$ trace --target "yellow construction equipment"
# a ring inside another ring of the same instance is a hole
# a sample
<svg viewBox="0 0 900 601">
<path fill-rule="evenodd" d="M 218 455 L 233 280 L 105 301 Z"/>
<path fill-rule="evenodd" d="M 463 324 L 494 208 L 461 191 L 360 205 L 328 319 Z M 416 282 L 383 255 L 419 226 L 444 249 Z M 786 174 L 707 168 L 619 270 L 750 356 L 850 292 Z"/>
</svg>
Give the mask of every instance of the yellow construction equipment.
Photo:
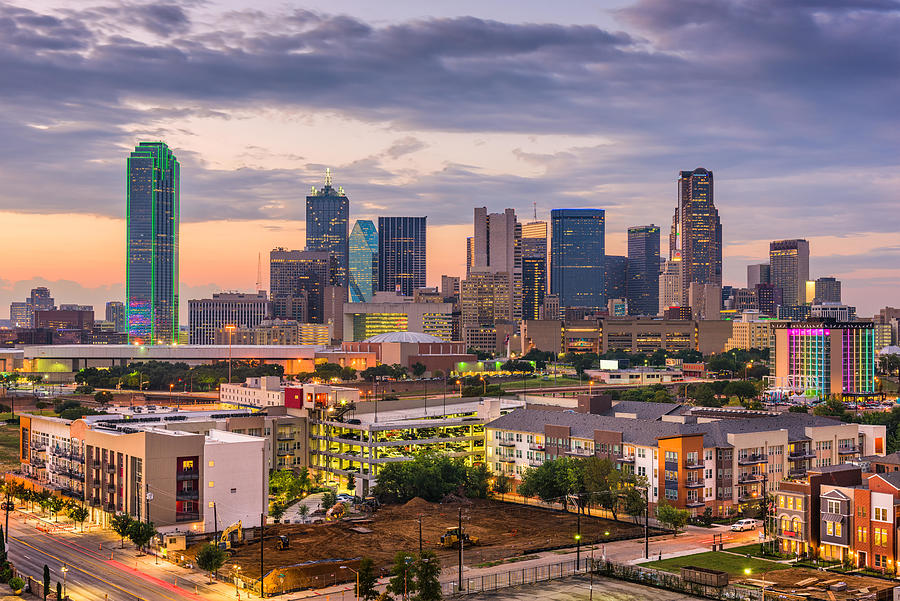
<svg viewBox="0 0 900 601">
<path fill-rule="evenodd" d="M 460 534 L 460 529 L 457 527 L 448 527 L 440 539 L 441 545 L 446 548 L 456 548 L 459 546 Z M 479 544 L 479 537 L 469 536 L 467 533 L 463 532 L 462 537 L 464 544 L 470 546 Z"/>
<path fill-rule="evenodd" d="M 326 520 L 337 520 L 342 518 L 345 514 L 347 510 L 345 503 L 335 503 L 326 513 Z"/>
<path fill-rule="evenodd" d="M 290 542 L 288 536 L 281 535 L 276 542 L 276 550 L 286 550 L 290 548 Z"/>
<path fill-rule="evenodd" d="M 228 551 L 234 546 L 243 544 L 243 533 L 242 522 L 238 521 L 224 529 L 218 539 L 217 544 L 220 549 Z"/>
</svg>

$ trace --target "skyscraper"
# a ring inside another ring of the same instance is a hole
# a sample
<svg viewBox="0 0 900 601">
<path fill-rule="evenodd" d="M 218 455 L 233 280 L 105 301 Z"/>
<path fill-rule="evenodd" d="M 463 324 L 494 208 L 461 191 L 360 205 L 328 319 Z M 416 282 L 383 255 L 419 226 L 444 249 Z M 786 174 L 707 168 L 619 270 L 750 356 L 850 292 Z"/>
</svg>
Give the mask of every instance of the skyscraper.
<svg viewBox="0 0 900 601">
<path fill-rule="evenodd" d="M 609 255 L 604 255 L 604 295 L 607 300 L 614 299 L 626 300 L 627 295 L 628 261 L 627 256 Z"/>
<path fill-rule="evenodd" d="M 397 290 L 403 295 L 412 297 L 414 289 L 425 286 L 426 278 L 426 217 L 379 217 L 378 236 L 379 255 L 378 260 L 378 290 L 392 292 Z"/>
<path fill-rule="evenodd" d="M 349 200 L 342 188 L 333 189 L 330 170 L 326 170 L 324 187 L 318 191 L 314 186 L 310 195 L 306 197 L 306 250 L 331 253 L 333 257 L 332 283 L 337 286 L 347 286 L 349 267 Z"/>
<path fill-rule="evenodd" d="M 806 282 L 809 278 L 809 242 L 803 239 L 791 239 L 770 242 L 770 283 L 782 289 L 782 302 L 784 306 L 794 306 L 804 304 L 806 295 L 805 290 Z"/>
<path fill-rule="evenodd" d="M 349 242 L 349 276 L 350 302 L 367 302 L 371 300 L 378 283 L 378 236 L 376 228 L 373 222 L 369 220 L 357 220 L 350 235 Z"/>
<path fill-rule="evenodd" d="M 547 290 L 547 244 L 548 230 L 547 223 L 543 221 L 536 221 L 522 224 L 522 319 L 540 319 L 540 313 Z"/>
<path fill-rule="evenodd" d="M 115 332 L 125 332 L 125 306 L 123 302 L 117 301 L 108 301 L 105 306 L 105 320 L 114 324 Z"/>
<path fill-rule="evenodd" d="M 601 209 L 553 209 L 551 213 L 551 291 L 559 296 L 561 307 L 586 307 L 605 310 L 606 302 L 604 291 L 605 219 L 605 211 Z"/>
<path fill-rule="evenodd" d="M 468 277 L 475 273 L 509 273 L 509 284 L 506 288 L 509 311 L 500 311 L 505 314 L 511 315 L 510 319 L 521 319 L 523 298 L 522 287 L 522 229 L 513 209 L 507 209 L 502 213 L 488 213 L 486 207 L 475 207 L 474 212 L 474 233 L 472 245 L 473 252 L 472 263 L 468 271 Z"/>
<path fill-rule="evenodd" d="M 721 285 L 722 281 L 722 232 L 720 219 L 714 203 L 713 173 L 701 167 L 691 171 L 681 171 L 678 183 L 678 205 L 675 212 L 670 237 L 670 246 L 669 259 L 681 256 L 682 282 L 682 303 L 686 305 L 689 286 L 692 282 Z"/>
<path fill-rule="evenodd" d="M 659 278 L 660 228 L 652 224 L 647 226 L 628 227 L 627 296 L 629 314 L 636 315 L 656 315 L 659 309 Z"/>
<path fill-rule="evenodd" d="M 273 307 L 273 316 L 282 319 L 291 319 L 304 323 L 324 323 L 325 315 L 325 289 L 331 278 L 332 257 L 329 252 L 291 251 L 277 247 L 270 252 L 270 295 Z"/>
<path fill-rule="evenodd" d="M 747 266 L 747 288 L 751 289 L 755 288 L 757 284 L 766 284 L 770 283 L 770 266 L 767 262 L 766 264 L 753 264 Z"/>
<path fill-rule="evenodd" d="M 821 277 L 816 280 L 814 285 L 815 291 L 813 303 L 817 304 L 822 303 L 841 303 L 841 281 L 833 277 Z"/>
<path fill-rule="evenodd" d="M 215 345 L 216 331 L 227 326 L 251 328 L 257 327 L 262 321 L 271 318 L 272 306 L 264 290 L 249 294 L 232 292 L 214 293 L 211 298 L 189 300 L 189 343 L 193 345 Z"/>
<path fill-rule="evenodd" d="M 180 182 L 180 165 L 170 148 L 163 142 L 141 142 L 127 160 L 127 220 L 126 325 L 130 341 L 146 344 L 170 344 L 178 341 Z"/>
<path fill-rule="evenodd" d="M 668 260 L 662 265 L 659 277 L 659 308 L 658 315 L 664 315 L 671 307 L 679 307 L 683 304 L 681 276 L 682 278 L 681 261 L 680 256 L 676 256 L 675 258 Z"/>
</svg>

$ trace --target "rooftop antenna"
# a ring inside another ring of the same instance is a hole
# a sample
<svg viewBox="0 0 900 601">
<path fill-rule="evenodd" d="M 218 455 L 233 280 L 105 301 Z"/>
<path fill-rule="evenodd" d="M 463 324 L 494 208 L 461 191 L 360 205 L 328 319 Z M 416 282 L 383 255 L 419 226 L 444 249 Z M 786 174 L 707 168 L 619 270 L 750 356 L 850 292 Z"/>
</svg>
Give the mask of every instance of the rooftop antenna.
<svg viewBox="0 0 900 601">
<path fill-rule="evenodd" d="M 332 177 L 331 173 L 330 168 L 326 168 L 325 175 L 325 186 L 327 187 L 331 187 L 332 185 Z"/>
<path fill-rule="evenodd" d="M 534 221 L 538 221 L 537 220 L 536 201 L 533 202 L 534 217 Z"/>
<path fill-rule="evenodd" d="M 258 253 L 257 279 L 256 284 L 256 290 L 258 291 L 262 290 L 262 272 L 261 253 Z"/>
</svg>

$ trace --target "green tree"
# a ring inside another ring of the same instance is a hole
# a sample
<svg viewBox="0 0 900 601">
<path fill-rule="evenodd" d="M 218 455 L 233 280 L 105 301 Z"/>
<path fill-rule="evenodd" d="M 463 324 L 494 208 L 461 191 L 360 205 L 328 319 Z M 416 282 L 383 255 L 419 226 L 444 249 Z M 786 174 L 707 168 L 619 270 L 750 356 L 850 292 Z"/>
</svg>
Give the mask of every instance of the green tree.
<svg viewBox="0 0 900 601">
<path fill-rule="evenodd" d="M 676 536 L 681 528 L 685 526 L 690 516 L 690 511 L 679 509 L 667 503 L 660 503 L 657 508 L 657 518 L 660 523 L 671 528 Z"/>
<path fill-rule="evenodd" d="M 743 406 L 746 399 L 751 399 L 756 397 L 758 393 L 757 387 L 751 382 L 744 380 L 738 380 L 729 382 L 724 389 L 724 394 L 730 397 L 736 395 Z"/>
<path fill-rule="evenodd" d="M 510 479 L 504 474 L 498 474 L 494 479 L 492 490 L 494 493 L 503 495 L 509 493 L 511 487 L 510 483 Z"/>
<path fill-rule="evenodd" d="M 416 593 L 413 598 L 416 601 L 439 601 L 442 597 L 441 585 L 439 579 L 441 569 L 440 561 L 435 553 L 429 550 L 424 550 L 418 557 L 414 565 L 414 569 L 416 584 Z"/>
<path fill-rule="evenodd" d="M 279 522 L 285 513 L 286 509 L 284 505 L 278 501 L 272 503 L 269 514 L 276 522 Z"/>
<path fill-rule="evenodd" d="M 64 499 L 60 497 L 53 496 L 48 500 L 47 504 L 49 511 L 55 516 L 55 520 L 58 521 L 58 514 L 66 507 L 67 503 Z"/>
<path fill-rule="evenodd" d="M 386 588 L 389 592 L 407 599 L 409 595 L 414 593 L 416 589 L 415 572 L 414 568 L 415 558 L 414 554 L 404 551 L 398 551 L 395 555 L 393 564 L 390 573 L 391 577 Z"/>
<path fill-rule="evenodd" d="M 120 536 L 121 542 L 121 547 L 124 548 L 124 538 L 129 536 L 132 524 L 134 520 L 128 514 L 122 513 L 117 513 L 111 520 L 110 525 L 114 532 Z"/>
<path fill-rule="evenodd" d="M 346 381 L 356 380 L 357 374 L 357 370 L 351 367 L 348 366 L 341 368 L 340 379 Z"/>
<path fill-rule="evenodd" d="M 305 504 L 301 504 L 298 510 L 298 512 L 302 519 L 305 524 L 306 520 L 306 519 L 309 513 L 309 506 Z"/>
<path fill-rule="evenodd" d="M 813 411 L 814 415 L 830 417 L 837 417 L 846 422 L 849 417 L 847 413 L 845 405 L 839 400 L 835 398 L 829 398 L 826 402 L 815 407 Z"/>
<path fill-rule="evenodd" d="M 472 467 L 467 466 L 462 458 L 453 458 L 433 452 L 420 452 L 411 461 L 390 463 L 380 469 L 378 481 L 373 492 L 383 502 L 405 502 L 417 496 L 431 502 L 438 502 L 451 493 L 483 498 L 487 496 L 490 473 L 484 465 Z"/>
<path fill-rule="evenodd" d="M 374 561 L 368 557 L 363 557 L 360 563 L 358 571 L 358 579 L 359 587 L 356 591 L 356 596 L 367 601 L 372 601 L 378 598 L 379 594 L 377 590 L 377 579 Z"/>
<path fill-rule="evenodd" d="M 558 502 L 562 500 L 565 505 L 566 497 L 570 492 L 570 485 L 563 462 L 569 458 L 562 458 L 554 460 L 546 461 L 540 466 L 526 470 L 522 477 L 522 481 L 517 490 L 519 494 L 528 497 L 537 497 L 548 503 Z"/>
<path fill-rule="evenodd" d="M 335 505 L 337 501 L 336 494 L 334 491 L 330 489 L 324 492 L 321 503 L 323 509 L 328 510 Z"/>
<path fill-rule="evenodd" d="M 129 529 L 128 536 L 130 539 L 140 551 L 143 551 L 144 547 L 150 542 L 157 533 L 155 528 L 152 522 L 148 523 L 143 521 L 133 521 Z"/>
<path fill-rule="evenodd" d="M 46 601 L 49 592 L 51 579 L 49 566 L 46 563 L 43 567 L 43 597 L 44 601 Z"/>
<path fill-rule="evenodd" d="M 297 476 L 292 470 L 286 469 L 282 469 L 272 473 L 269 478 L 269 493 L 285 501 L 289 501 L 296 497 L 299 491 L 299 485 L 297 481 Z"/>
<path fill-rule="evenodd" d="M 428 368 L 422 363 L 418 361 L 412 365 L 412 372 L 416 377 L 420 377 L 424 375 Z"/>
<path fill-rule="evenodd" d="M 83 523 L 87 518 L 90 512 L 84 507 L 80 506 L 76 506 L 70 508 L 68 512 L 69 517 L 77 524 L 80 524 L 83 532 Z"/>
<path fill-rule="evenodd" d="M 696 402 L 697 405 L 708 407 L 721 407 L 724 403 L 724 399 L 717 398 L 714 390 L 708 383 L 701 383 L 689 387 L 687 395 Z"/>
<path fill-rule="evenodd" d="M 349 475 L 351 476 L 348 476 L 348 480 L 346 488 L 351 494 L 354 493 L 356 485 L 356 479 L 353 475 Z"/>
<path fill-rule="evenodd" d="M 212 583 L 214 574 L 222 567 L 227 559 L 227 553 L 216 545 L 209 543 L 205 543 L 196 554 L 196 563 L 201 569 L 208 572 L 209 578 L 209 582 Z"/>
<path fill-rule="evenodd" d="M 104 406 L 112 402 L 113 400 L 113 394 L 108 391 L 99 391 L 94 394 L 94 399 L 99 405 Z"/>
<path fill-rule="evenodd" d="M 644 494 L 640 484 L 636 484 L 625 489 L 623 493 L 623 510 L 637 523 L 646 510 L 646 504 Z"/>
</svg>

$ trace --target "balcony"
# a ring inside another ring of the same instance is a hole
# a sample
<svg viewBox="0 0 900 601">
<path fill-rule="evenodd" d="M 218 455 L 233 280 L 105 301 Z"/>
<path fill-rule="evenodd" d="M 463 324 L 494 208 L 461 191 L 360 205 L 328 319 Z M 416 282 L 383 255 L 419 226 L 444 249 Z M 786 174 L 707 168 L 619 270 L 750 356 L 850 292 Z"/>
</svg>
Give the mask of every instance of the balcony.
<svg viewBox="0 0 900 601">
<path fill-rule="evenodd" d="M 743 493 L 738 496 L 738 502 L 742 503 L 756 501 L 760 498 L 758 495 L 751 493 Z"/>
<path fill-rule="evenodd" d="M 290 441 L 294 439 L 294 437 L 293 433 L 287 433 L 279 432 L 277 435 L 277 440 L 280 441 Z"/>
<path fill-rule="evenodd" d="M 199 513 L 195 512 L 176 512 L 176 522 L 181 522 L 198 521 L 200 518 Z"/>
<path fill-rule="evenodd" d="M 842 455 L 855 454 L 859 453 L 859 447 L 853 446 L 855 447 L 838 447 L 838 454 Z"/>
<path fill-rule="evenodd" d="M 176 477 L 176 481 L 181 481 L 195 479 L 199 479 L 199 470 L 190 470 L 188 471 L 183 471 L 178 473 Z"/>
<path fill-rule="evenodd" d="M 515 443 L 514 441 L 506 440 L 501 440 L 497 443 L 502 447 L 515 447 Z"/>
<path fill-rule="evenodd" d="M 594 455 L 594 452 L 588 449 L 580 447 L 569 449 L 565 451 L 565 454 L 570 455 L 586 457 Z"/>
<path fill-rule="evenodd" d="M 704 463 L 698 460 L 696 461 L 690 461 L 686 460 L 684 464 L 684 468 L 689 470 L 698 469 L 704 469 Z"/>
<path fill-rule="evenodd" d="M 704 485 L 704 481 L 700 480 L 687 480 L 685 483 L 685 487 L 688 488 L 702 488 Z"/>
<path fill-rule="evenodd" d="M 544 450 L 544 446 L 540 444 L 534 443 L 529 443 L 527 447 L 531 450 L 535 450 L 542 451 Z"/>
<path fill-rule="evenodd" d="M 284 448 L 279 448 L 275 451 L 277 455 L 282 456 L 288 455 L 292 452 L 288 449 Z"/>
<path fill-rule="evenodd" d="M 504 463 L 515 463 L 515 458 L 513 457 L 502 457 L 498 459 Z"/>
<path fill-rule="evenodd" d="M 750 483 L 761 482 L 765 479 L 763 474 L 754 474 L 740 474 L 738 479 L 738 483 Z"/>
<path fill-rule="evenodd" d="M 616 460 L 623 463 L 634 463 L 635 461 L 635 456 L 633 455 L 627 455 L 629 456 L 625 456 L 617 457 Z"/>
<path fill-rule="evenodd" d="M 686 503 L 686 507 L 690 508 L 701 507 L 705 505 L 704 502 L 697 499 L 688 499 Z"/>
<path fill-rule="evenodd" d="M 798 470 L 791 470 L 787 473 L 789 478 L 797 478 L 799 479 L 807 477 L 807 471 L 804 469 L 800 469 Z"/>
<path fill-rule="evenodd" d="M 790 452 L 788 456 L 789 460 L 793 461 L 809 459 L 815 458 L 816 454 L 812 451 L 807 449 L 802 450 Z"/>
<path fill-rule="evenodd" d="M 116 466 L 113 464 L 107 464 L 105 467 L 105 471 L 110 474 L 115 474 L 116 472 Z"/>
<path fill-rule="evenodd" d="M 739 465 L 752 465 L 767 462 L 767 455 L 761 454 L 755 454 L 751 455 L 748 455 L 741 457 L 739 455 L 738 462 Z"/>
<path fill-rule="evenodd" d="M 542 460 L 530 459 L 528 462 L 529 467 L 537 468 L 544 464 Z"/>
<path fill-rule="evenodd" d="M 199 490 L 181 490 L 176 492 L 176 500 L 199 500 Z"/>
</svg>

